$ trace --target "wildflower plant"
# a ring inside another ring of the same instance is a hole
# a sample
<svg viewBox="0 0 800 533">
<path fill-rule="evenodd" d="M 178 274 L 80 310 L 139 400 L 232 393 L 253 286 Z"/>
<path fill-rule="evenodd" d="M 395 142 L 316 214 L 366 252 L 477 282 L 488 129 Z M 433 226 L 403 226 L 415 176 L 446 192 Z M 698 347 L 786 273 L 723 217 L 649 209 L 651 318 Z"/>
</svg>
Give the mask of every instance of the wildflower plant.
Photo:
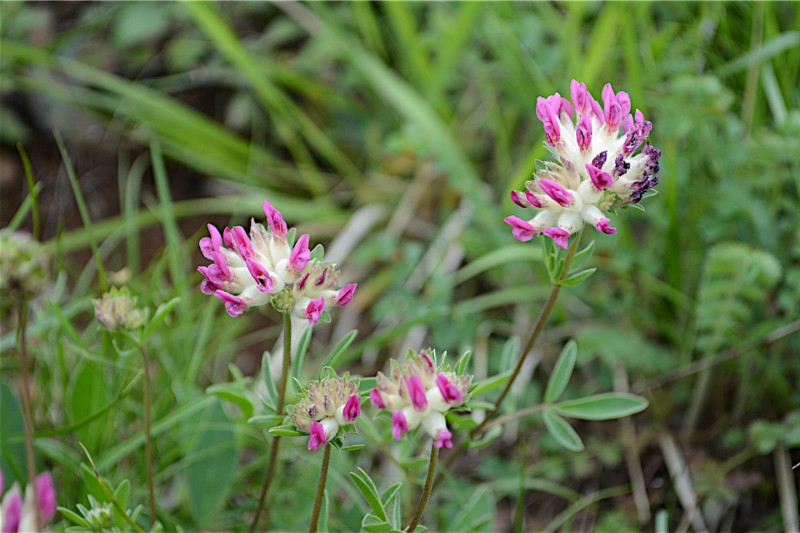
<svg viewBox="0 0 800 533">
<path fill-rule="evenodd" d="M 326 377 L 320 380 L 310 382 L 307 388 L 300 391 L 301 399 L 294 405 L 287 408 L 292 422 L 298 430 L 309 434 L 308 450 L 315 452 L 322 446 L 337 439 L 349 428 L 352 429 L 352 423 L 361 415 L 361 402 L 358 386 L 349 376 L 339 377 Z"/>
</svg>

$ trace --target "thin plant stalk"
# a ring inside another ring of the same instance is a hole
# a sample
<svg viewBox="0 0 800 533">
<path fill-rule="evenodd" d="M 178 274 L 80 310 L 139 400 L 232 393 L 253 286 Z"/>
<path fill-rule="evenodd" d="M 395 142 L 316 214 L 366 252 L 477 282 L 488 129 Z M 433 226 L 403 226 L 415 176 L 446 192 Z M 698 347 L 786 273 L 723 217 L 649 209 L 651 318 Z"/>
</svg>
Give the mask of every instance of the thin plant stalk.
<svg viewBox="0 0 800 533">
<path fill-rule="evenodd" d="M 143 366 L 144 388 L 144 414 L 145 436 L 145 445 L 147 469 L 148 494 L 150 510 L 150 525 L 153 529 L 156 519 L 156 509 L 154 479 L 153 466 L 153 447 L 151 429 L 152 421 L 151 382 L 145 345 L 141 343 L 139 347 Z"/>
<path fill-rule="evenodd" d="M 323 456 L 319 480 L 315 500 L 312 516 L 309 528 L 309 533 L 315 533 L 317 530 L 318 522 L 323 500 L 326 483 L 331 451 L 331 444 L 326 442 Z"/>
<path fill-rule="evenodd" d="M 412 518 L 406 529 L 407 533 L 413 533 L 420 522 L 425 508 L 431 496 L 434 486 L 435 473 L 437 464 L 439 448 L 432 444 L 426 481 L 416 509 Z"/>
<path fill-rule="evenodd" d="M 494 402 L 494 409 L 488 412 L 484 420 L 470 431 L 470 437 L 474 437 L 480 434 L 500 412 L 499 408 L 519 375 L 524 363 L 538 339 L 556 303 L 562 286 L 558 283 L 567 277 L 572 262 L 580 242 L 583 231 L 581 230 L 569 248 L 564 261 L 562 272 L 552 285 L 549 295 L 537 318 L 534 327 L 506 384 L 497 398 Z M 447 468 L 451 467 L 456 458 L 465 449 L 466 441 L 462 440 L 449 456 L 444 464 Z"/>
<path fill-rule="evenodd" d="M 276 409 L 276 414 L 282 415 L 284 410 L 285 396 L 291 360 L 292 332 L 291 316 L 288 311 L 283 313 L 284 321 L 284 343 L 282 371 L 278 394 Z M 256 513 L 248 531 L 252 533 L 256 530 L 265 501 L 270 487 L 275 474 L 280 448 L 280 436 L 274 436 L 270 448 L 269 460 L 262 485 L 256 509 Z M 265 514 L 268 522 L 269 516 L 270 508 L 268 507 Z"/>
<path fill-rule="evenodd" d="M 28 312 L 28 304 L 26 298 L 22 297 L 19 302 L 17 332 L 20 361 L 21 397 L 24 423 L 24 434 L 26 458 L 26 463 L 28 474 L 28 485 L 35 485 L 36 471 L 34 448 L 34 431 L 32 411 L 32 396 L 29 386 L 28 358 L 26 340 L 26 335 Z M 35 489 L 30 491 L 33 507 L 38 511 L 39 507 L 37 491 Z M 40 513 L 34 512 L 37 531 L 41 531 L 42 527 Z"/>
</svg>

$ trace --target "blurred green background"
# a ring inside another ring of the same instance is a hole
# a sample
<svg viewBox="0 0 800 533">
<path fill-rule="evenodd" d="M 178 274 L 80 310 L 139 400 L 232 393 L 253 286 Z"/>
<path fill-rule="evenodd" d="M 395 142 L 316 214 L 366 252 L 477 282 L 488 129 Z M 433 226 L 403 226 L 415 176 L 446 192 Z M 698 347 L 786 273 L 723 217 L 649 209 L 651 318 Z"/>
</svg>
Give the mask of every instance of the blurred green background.
<svg viewBox="0 0 800 533">
<path fill-rule="evenodd" d="M 168 498 L 162 519 L 169 527 L 241 528 L 241 509 L 251 509 L 263 461 L 260 437 L 228 404 L 209 403 L 206 386 L 232 381 L 231 362 L 246 384 L 279 334 L 279 321 L 253 313 L 230 320 L 219 303 L 199 294 L 197 243 L 207 224 L 244 223 L 267 199 L 342 266 L 343 280 L 359 282 L 357 298 L 314 334 L 309 363 L 353 328 L 359 332 L 340 367 L 367 376 L 410 346 L 473 352 L 475 374 L 479 379 L 507 369 L 507 339 L 526 335 L 548 289 L 538 242 L 518 244 L 502 219 L 516 212 L 507 191 L 520 187 L 547 154 L 535 97 L 568 92 L 570 79 L 582 80 L 597 99 L 605 82 L 625 91 L 655 126 L 649 140 L 662 151 L 659 195 L 612 217 L 616 236 L 595 235 L 597 274 L 579 288 L 565 291 L 534 359 L 506 406 L 510 410 L 537 403 L 562 342 L 575 337 L 581 350 L 572 395 L 628 388 L 651 399 L 650 409 L 630 421 L 578 425 L 588 449 L 578 454 L 559 451 L 534 415 L 508 426 L 498 441 L 454 468 L 450 494 L 431 512 L 440 530 L 543 528 L 626 530 L 682 527 L 686 516 L 669 469 L 669 442 L 677 442 L 707 526 L 714 530 L 784 530 L 796 519 L 798 472 L 786 469 L 800 460 L 800 13 L 797 3 L 486 3 L 316 3 L 2 2 L 0 58 L 0 221 L 38 233 L 54 256 L 53 290 L 30 326 L 37 359 L 37 424 L 42 430 L 62 427 L 112 402 L 116 408 L 82 429 L 84 441 L 112 479 L 139 476 L 142 444 L 133 438 L 141 406 L 136 395 L 117 395 L 131 375 L 125 361 L 107 359 L 110 340 L 91 323 L 90 300 L 111 283 L 126 283 L 150 306 L 181 296 L 173 321 L 154 349 L 161 382 L 155 417 L 163 422 L 156 478 Z M 192 489 L 192 465 L 204 464 L 184 437 L 199 409 L 212 409 L 224 430 L 235 436 L 213 496 Z M 68 432 L 39 438 L 40 451 L 60 481 L 59 504 L 73 508 L 84 490 L 72 481 L 81 459 L 75 436 Z M 288 530 L 303 522 L 302 480 L 285 480 L 278 517 Z M 351 493 L 338 499 L 339 530 L 358 522 L 359 504 Z M 25 147 L 38 189 L 32 203 L 16 143 Z M 380 466 L 385 460 L 364 450 L 356 464 Z M 2 357 L 4 383 L 13 383 L 14 359 Z M 7 320 L 0 341 L 5 354 L 15 342 Z M 133 481 L 134 499 L 145 500 L 142 480 Z M 478 518 L 453 519 L 466 504 Z M 342 486 L 352 464 L 343 461 L 338 467 Z M 88 401 L 74 390 L 96 391 Z M 313 488 L 316 472 L 303 473 Z"/>
</svg>

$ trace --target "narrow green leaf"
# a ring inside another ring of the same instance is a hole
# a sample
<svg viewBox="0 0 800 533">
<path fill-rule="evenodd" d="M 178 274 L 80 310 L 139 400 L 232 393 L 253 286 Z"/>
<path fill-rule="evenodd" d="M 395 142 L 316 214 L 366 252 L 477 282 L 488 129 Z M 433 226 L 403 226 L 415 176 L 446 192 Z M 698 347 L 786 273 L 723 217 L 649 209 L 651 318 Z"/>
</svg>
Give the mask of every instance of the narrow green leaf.
<svg viewBox="0 0 800 533">
<path fill-rule="evenodd" d="M 598 269 L 594 268 L 585 269 L 570 273 L 567 277 L 562 280 L 553 281 L 561 286 L 576 286 L 584 281 L 594 273 Z"/>
<path fill-rule="evenodd" d="M 356 337 L 359 332 L 356 330 L 351 330 L 341 339 L 331 351 L 324 361 L 322 365 L 323 368 L 327 366 L 334 368 Z"/>
<path fill-rule="evenodd" d="M 266 391 L 266 396 L 265 401 L 269 407 L 271 407 L 274 412 L 277 398 L 277 390 L 271 372 L 270 361 L 271 353 L 268 351 L 264 351 L 262 358 L 262 364 L 261 369 L 262 379 L 265 385 Z"/>
<path fill-rule="evenodd" d="M 509 371 L 504 373 L 500 374 L 474 384 L 470 390 L 470 394 L 474 396 L 482 394 L 504 385 L 506 381 L 510 378 L 511 371 Z"/>
<path fill-rule="evenodd" d="M 545 403 L 551 403 L 557 400 L 565 390 L 573 371 L 577 356 L 577 345 L 574 340 L 570 340 L 563 348 L 548 382 L 544 398 Z"/>
<path fill-rule="evenodd" d="M 103 410 L 104 406 L 109 402 L 109 391 L 105 374 L 103 367 L 95 363 L 87 361 L 78 367 L 71 377 L 67 391 L 66 408 L 70 421 L 74 423 Z M 93 421 L 76 429 L 75 435 L 86 447 L 90 452 L 94 453 L 104 436 L 108 434 L 106 424 L 109 415 L 106 412 Z"/>
<path fill-rule="evenodd" d="M 583 450 L 584 446 L 576 431 L 570 426 L 568 422 L 549 409 L 543 412 L 544 421 L 549 433 L 554 437 L 556 441 L 567 449 L 575 452 Z"/>
<path fill-rule="evenodd" d="M 501 352 L 499 368 L 501 372 L 510 372 L 514 367 L 520 352 L 520 339 L 516 336 L 511 336 L 505 343 Z"/>
<path fill-rule="evenodd" d="M 83 527 L 90 528 L 90 524 L 79 515 L 69 509 L 60 506 L 56 508 L 64 517 L 76 524 Z"/>
<path fill-rule="evenodd" d="M 341 447 L 341 451 L 347 451 L 347 452 L 360 450 L 361 449 L 365 447 L 365 443 L 360 443 L 362 444 L 357 444 L 345 446 Z"/>
<path fill-rule="evenodd" d="M 195 524 L 200 527 L 208 527 L 226 498 L 233 478 L 238 458 L 237 440 L 233 426 L 217 399 L 202 412 L 196 414 L 184 430 L 183 439 L 188 444 L 186 450 L 187 465 L 186 472 L 186 488 L 188 493 L 189 509 Z"/>
<path fill-rule="evenodd" d="M 572 261 L 572 266 L 575 268 L 579 267 L 591 258 L 595 248 L 595 240 L 593 239 L 582 249 L 575 254 Z"/>
<path fill-rule="evenodd" d="M 168 301 L 159 305 L 154 314 L 146 326 L 144 334 L 145 341 L 157 327 L 164 321 L 169 313 L 180 301 L 180 297 L 175 297 Z"/>
<path fill-rule="evenodd" d="M 314 327 L 310 325 L 304 329 L 299 339 L 295 355 L 292 359 L 291 372 L 291 376 L 296 379 L 301 380 L 301 373 L 307 356 L 308 350 L 313 334 Z"/>
<path fill-rule="evenodd" d="M 252 417 L 255 409 L 249 394 L 242 384 L 238 383 L 222 383 L 209 386 L 205 392 L 218 398 L 232 403 L 238 406 L 246 418 Z"/>
<path fill-rule="evenodd" d="M 388 524 L 388 517 L 375 484 L 366 472 L 362 469 L 358 467 L 358 473 L 350 472 L 350 477 L 365 498 L 367 502 L 375 513 L 378 519 Z"/>
<path fill-rule="evenodd" d="M 559 414 L 569 417 L 587 420 L 609 420 L 623 417 L 643 411 L 650 403 L 644 398 L 628 393 L 604 393 L 573 400 L 568 400 L 557 404 L 553 407 Z"/>
<path fill-rule="evenodd" d="M 20 404 L 10 388 L 4 381 L 0 381 L 0 470 L 9 477 L 4 480 L 7 486 L 11 486 L 15 480 L 22 483 L 28 478 L 25 474 L 25 454 L 24 441 L 22 437 L 24 430 L 23 416 Z M 12 437 L 20 437 L 15 442 Z"/>
<path fill-rule="evenodd" d="M 502 427 L 499 425 L 493 427 L 488 431 L 478 440 L 473 440 L 468 443 L 468 447 L 472 449 L 479 449 L 483 448 L 487 446 L 502 434 Z"/>
<path fill-rule="evenodd" d="M 296 426 L 293 424 L 287 424 L 289 425 L 276 426 L 269 429 L 269 433 L 273 435 L 284 437 L 298 437 L 303 436 L 308 434 L 296 430 Z"/>
<path fill-rule="evenodd" d="M 454 370 L 457 375 L 461 375 L 466 372 L 472 355 L 470 351 L 466 351 L 459 359 L 456 363 Z"/>
</svg>

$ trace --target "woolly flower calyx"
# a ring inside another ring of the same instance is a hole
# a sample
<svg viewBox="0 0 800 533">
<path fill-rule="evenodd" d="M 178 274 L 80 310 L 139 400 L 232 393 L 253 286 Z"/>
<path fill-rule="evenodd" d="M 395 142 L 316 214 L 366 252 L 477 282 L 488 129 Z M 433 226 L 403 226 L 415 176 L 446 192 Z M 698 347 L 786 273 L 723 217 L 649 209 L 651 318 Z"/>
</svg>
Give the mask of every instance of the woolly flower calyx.
<svg viewBox="0 0 800 533">
<path fill-rule="evenodd" d="M 209 237 L 201 238 L 199 245 L 203 256 L 213 263 L 197 268 L 204 278 L 200 290 L 222 300 L 229 315 L 235 318 L 247 309 L 271 304 L 281 312 L 289 312 L 314 324 L 327 317 L 327 309 L 336 306 L 345 306 L 352 298 L 357 284 L 339 285 L 339 271 L 335 265 L 324 262 L 309 249 L 309 235 L 303 234 L 294 242 L 294 230 L 289 230 L 280 212 L 266 200 L 263 205 L 269 229 L 252 219 L 249 234 L 242 226 L 226 227 L 221 234 L 214 225 L 208 224 Z"/>
<path fill-rule="evenodd" d="M 308 386 L 302 399 L 290 409 L 290 418 L 299 431 L 309 432 L 310 437 L 307 449 L 316 452 L 319 448 L 338 436 L 341 429 L 354 421 L 361 415 L 361 402 L 357 384 L 347 376 L 341 377 L 326 377 L 318 381 L 312 381 Z"/>
<path fill-rule="evenodd" d="M 92 300 L 96 318 L 106 329 L 111 330 L 121 329 L 134 330 L 143 325 L 146 320 L 146 310 L 136 307 L 137 302 L 137 298 L 132 296 L 126 287 L 119 289 L 113 288 L 108 292 L 103 294 L 101 298 Z"/>
<path fill-rule="evenodd" d="M 630 98 L 624 91 L 615 92 L 609 83 L 602 90 L 602 107 L 590 94 L 583 83 L 572 80 L 570 91 L 571 101 L 556 93 L 548 97 L 539 97 L 536 104 L 536 114 L 543 124 L 547 148 L 556 159 L 544 163 L 526 183 L 524 191 L 511 191 L 511 200 L 519 206 L 533 210 L 535 214 L 527 220 L 514 216 L 506 217 L 505 222 L 512 226 L 512 235 L 524 243 L 540 233 L 552 238 L 559 247 L 567 248 L 569 237 L 588 224 L 604 234 L 613 234 L 617 231 L 611 224 L 606 212 L 614 208 L 638 203 L 658 182 L 660 151 L 646 142 L 653 126 L 638 109 L 632 115 Z"/>
<path fill-rule="evenodd" d="M 436 356 L 433 350 L 419 352 L 409 351 L 403 363 L 391 360 L 387 374 L 378 371 L 377 380 L 378 387 L 372 389 L 369 396 L 371 403 L 380 409 L 392 412 L 392 437 L 396 440 L 401 440 L 404 435 L 420 426 L 432 437 L 435 447 L 452 448 L 452 434 L 447 428 L 444 414 L 452 408 L 460 405 L 466 400 L 472 376 L 455 374 L 447 365 L 436 363 Z"/>
</svg>

